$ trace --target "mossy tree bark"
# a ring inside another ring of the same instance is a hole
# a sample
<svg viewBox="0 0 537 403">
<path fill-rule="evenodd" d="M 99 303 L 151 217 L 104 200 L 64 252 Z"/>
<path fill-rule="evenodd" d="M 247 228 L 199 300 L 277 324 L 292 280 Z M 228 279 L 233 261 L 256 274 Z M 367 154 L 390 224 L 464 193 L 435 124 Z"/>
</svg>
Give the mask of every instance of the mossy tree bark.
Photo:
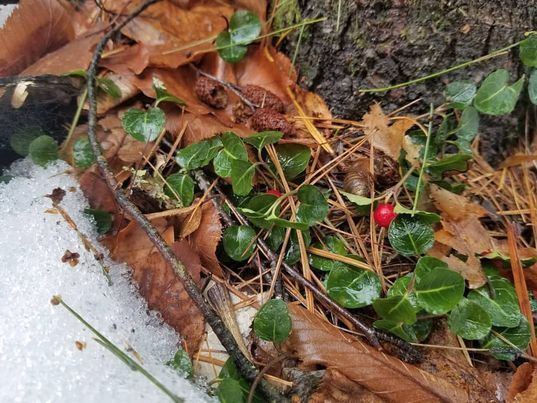
<svg viewBox="0 0 537 403">
<path fill-rule="evenodd" d="M 305 28 L 298 47 L 299 33 L 293 34 L 284 46 L 291 58 L 296 53 L 296 65 L 301 76 L 301 83 L 324 97 L 336 115 L 356 119 L 363 115 L 373 101 L 380 101 L 386 110 L 393 110 L 419 98 L 424 98 L 419 107 L 426 111 L 430 102 L 439 103 L 442 99 L 442 92 L 447 82 L 462 79 L 478 82 L 487 74 L 497 68 L 507 68 L 515 78 L 523 74 L 524 70 L 519 61 L 516 49 L 508 54 L 417 85 L 383 93 L 362 95 L 358 91 L 363 88 L 389 86 L 438 71 L 468 60 L 474 59 L 522 39 L 524 32 L 537 29 L 537 0 L 278 0 L 282 4 L 277 14 L 276 23 L 283 25 L 305 18 L 327 17 L 326 21 Z M 489 157 L 494 157 L 517 131 L 516 122 L 521 119 L 507 118 L 495 119 L 493 124 L 487 124 L 489 119 L 483 121 L 481 139 Z"/>
</svg>

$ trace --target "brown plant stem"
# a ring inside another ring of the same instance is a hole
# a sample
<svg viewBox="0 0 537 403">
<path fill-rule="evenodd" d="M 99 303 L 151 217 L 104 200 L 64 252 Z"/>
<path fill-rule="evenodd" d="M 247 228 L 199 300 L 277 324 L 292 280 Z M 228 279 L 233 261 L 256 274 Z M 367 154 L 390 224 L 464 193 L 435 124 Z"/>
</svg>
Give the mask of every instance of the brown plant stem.
<svg viewBox="0 0 537 403">
<path fill-rule="evenodd" d="M 107 185 L 113 193 L 117 202 L 126 213 L 141 227 L 183 284 L 185 289 L 192 300 L 201 311 L 205 319 L 236 364 L 242 375 L 250 381 L 254 381 L 258 375 L 258 371 L 240 350 L 233 336 L 225 326 L 222 321 L 206 301 L 184 265 L 175 255 L 152 224 L 129 199 L 127 195 L 120 189 L 106 160 L 102 154 L 102 150 L 96 136 L 97 113 L 96 86 L 97 67 L 106 43 L 134 18 L 147 8 L 160 0 L 146 0 L 127 17 L 104 35 L 95 48 L 87 73 L 88 100 L 89 104 L 88 121 L 88 137 L 100 171 Z M 271 401 L 288 401 L 271 385 L 263 380 L 259 383 L 261 389 Z"/>
</svg>

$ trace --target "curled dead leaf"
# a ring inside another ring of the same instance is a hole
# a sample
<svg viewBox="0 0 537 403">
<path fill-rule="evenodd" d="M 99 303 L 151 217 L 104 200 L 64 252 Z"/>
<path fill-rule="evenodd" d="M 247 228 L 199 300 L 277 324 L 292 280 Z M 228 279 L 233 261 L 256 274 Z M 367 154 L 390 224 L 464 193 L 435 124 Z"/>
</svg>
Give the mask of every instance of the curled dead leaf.
<svg viewBox="0 0 537 403">
<path fill-rule="evenodd" d="M 199 227 L 196 231 L 189 235 L 188 240 L 191 246 L 199 255 L 203 266 L 209 270 L 214 275 L 223 278 L 223 273 L 216 255 L 216 249 L 221 238 L 222 234 L 222 226 L 219 214 L 211 201 L 204 203 L 201 208 L 202 215 Z"/>
<path fill-rule="evenodd" d="M 509 388 L 506 401 L 509 403 L 519 402 L 517 403 L 528 403 L 537 401 L 537 375 L 534 367 L 530 362 L 525 362 L 517 368 Z"/>
</svg>

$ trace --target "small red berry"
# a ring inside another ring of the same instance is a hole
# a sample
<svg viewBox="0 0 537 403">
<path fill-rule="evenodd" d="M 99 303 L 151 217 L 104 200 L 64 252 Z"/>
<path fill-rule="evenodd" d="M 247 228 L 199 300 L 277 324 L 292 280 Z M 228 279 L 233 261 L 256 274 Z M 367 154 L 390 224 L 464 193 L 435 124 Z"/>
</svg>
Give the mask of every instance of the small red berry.
<svg viewBox="0 0 537 403">
<path fill-rule="evenodd" d="M 380 227 L 388 228 L 390 224 L 397 215 L 394 211 L 393 205 L 386 203 L 379 203 L 375 210 L 373 215 L 375 221 Z"/>
<path fill-rule="evenodd" d="M 270 194 L 275 196 L 278 197 L 282 196 L 282 193 L 276 189 L 270 189 L 265 192 L 268 194 Z"/>
</svg>

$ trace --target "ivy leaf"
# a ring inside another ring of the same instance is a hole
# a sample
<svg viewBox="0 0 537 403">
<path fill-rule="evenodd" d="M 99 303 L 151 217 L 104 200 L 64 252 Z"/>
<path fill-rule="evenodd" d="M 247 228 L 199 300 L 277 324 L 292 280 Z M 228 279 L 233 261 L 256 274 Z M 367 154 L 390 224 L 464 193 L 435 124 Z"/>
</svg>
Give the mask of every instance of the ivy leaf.
<svg viewBox="0 0 537 403">
<path fill-rule="evenodd" d="M 254 318 L 253 327 L 256 334 L 260 339 L 271 341 L 275 343 L 280 343 L 286 340 L 290 335 L 292 328 L 292 322 L 287 305 L 282 299 L 273 299 L 266 302 L 257 313 Z"/>
<path fill-rule="evenodd" d="M 479 125 L 479 115 L 476 109 L 470 106 L 464 109 L 461 116 L 457 129 L 457 136 L 458 140 L 463 140 L 469 143 L 473 140 L 476 135 L 478 131 Z"/>
<path fill-rule="evenodd" d="M 224 148 L 218 152 L 213 163 L 216 174 L 223 178 L 229 177 L 232 175 L 231 168 L 233 160 L 239 160 L 248 161 L 248 156 L 247 151 L 241 138 L 232 132 L 226 132 L 220 137 Z"/>
<path fill-rule="evenodd" d="M 463 172 L 468 169 L 467 161 L 472 159 L 472 155 L 467 153 L 458 153 L 449 155 L 442 159 L 437 161 L 433 161 L 429 162 L 427 166 L 427 170 L 433 175 L 437 177 L 441 176 L 444 172 L 449 171 L 458 171 Z"/>
<path fill-rule="evenodd" d="M 190 206 L 193 200 L 194 196 L 194 182 L 190 176 L 185 174 L 177 173 L 171 175 L 166 178 L 166 183 L 164 187 L 164 192 L 170 197 L 174 199 L 180 198 L 179 199 L 184 207 Z"/>
<path fill-rule="evenodd" d="M 222 147 L 222 143 L 219 137 L 214 137 L 214 138 L 196 143 L 190 145 L 178 151 L 175 158 L 176 162 L 183 168 L 187 170 L 193 170 L 208 165 Z"/>
<path fill-rule="evenodd" d="M 51 137 L 47 135 L 41 135 L 32 141 L 29 146 L 29 154 L 33 162 L 37 164 L 42 166 L 46 166 L 50 162 L 54 161 L 58 159 L 58 146 L 55 140 Z"/>
<path fill-rule="evenodd" d="M 416 322 L 416 311 L 408 299 L 403 295 L 397 295 L 389 297 L 376 299 L 373 303 L 373 307 L 379 316 L 380 316 L 384 319 L 397 322 L 401 321 L 410 325 Z"/>
<path fill-rule="evenodd" d="M 517 327 L 511 328 L 496 328 L 492 329 L 515 346 L 522 351 L 526 350 L 530 340 L 531 335 L 529 323 L 526 318 L 521 315 L 520 323 Z M 494 357 L 499 360 L 512 361 L 518 356 L 519 352 L 511 346 L 495 335 L 492 331 L 488 336 L 485 337 L 481 343 L 482 348 L 490 349 Z"/>
<path fill-rule="evenodd" d="M 256 133 L 250 136 L 243 139 L 243 141 L 255 147 L 256 149 L 261 150 L 265 146 L 269 144 L 273 144 L 278 142 L 283 136 L 283 133 L 279 131 L 264 131 L 262 132 Z"/>
<path fill-rule="evenodd" d="M 146 111 L 132 108 L 127 111 L 123 116 L 122 121 L 122 125 L 125 131 L 131 136 L 137 140 L 142 142 L 146 142 L 154 141 L 159 135 L 164 128 L 165 122 L 165 113 L 160 108 L 152 107 Z"/>
<path fill-rule="evenodd" d="M 480 306 L 490 315 L 493 325 L 510 328 L 519 326 L 521 315 L 515 290 L 512 284 L 507 280 L 503 278 L 494 276 L 489 278 L 489 284 L 494 290 L 495 297 L 491 298 L 486 286 L 479 289 L 471 291 L 468 295 L 468 299 L 476 303 Z"/>
<path fill-rule="evenodd" d="M 290 144 L 281 144 L 275 146 L 279 161 L 281 165 L 286 178 L 290 180 L 294 179 L 305 170 L 308 165 L 311 155 L 311 151 L 309 147 L 298 144 L 288 143 Z"/>
<path fill-rule="evenodd" d="M 314 225 L 321 221 L 326 217 L 329 208 L 326 199 L 319 189 L 311 185 L 304 185 L 299 190 L 297 195 L 298 199 L 301 203 L 297 211 L 296 217 L 298 222 L 302 222 L 310 226 Z"/>
<path fill-rule="evenodd" d="M 534 105 L 537 105 L 537 70 L 533 70 L 530 76 L 529 82 L 528 85 L 528 92 L 530 100 Z"/>
<path fill-rule="evenodd" d="M 252 223 L 258 227 L 267 229 L 271 227 L 272 223 L 266 219 L 265 215 L 275 202 L 278 198 L 274 195 L 265 193 L 261 193 L 254 196 L 246 203 L 245 207 L 240 209 L 242 213 L 246 215 Z M 274 213 L 279 214 L 279 206 Z"/>
<path fill-rule="evenodd" d="M 523 64 L 530 67 L 537 67 L 537 35 L 532 34 L 521 42 L 519 46 L 520 54 L 520 58 Z"/>
<path fill-rule="evenodd" d="M 381 287 L 380 281 L 376 275 L 369 271 L 347 267 L 339 270 L 334 270 L 329 273 L 327 281 L 327 292 L 329 296 L 342 306 L 346 308 L 360 308 L 372 304 L 374 300 L 380 297 Z"/>
<path fill-rule="evenodd" d="M 512 85 L 508 85 L 509 73 L 506 69 L 498 69 L 487 76 L 481 85 L 474 100 L 474 105 L 479 112 L 491 115 L 503 115 L 511 113 L 513 111 L 519 97 L 524 81 L 524 76 Z"/>
<path fill-rule="evenodd" d="M 251 227 L 244 225 L 239 226 L 230 226 L 224 231 L 223 238 L 223 246 L 226 253 L 235 261 L 242 261 L 246 260 L 254 253 L 256 246 L 256 232 Z"/>
<path fill-rule="evenodd" d="M 491 317 L 489 315 L 483 308 L 476 303 L 464 298 L 463 298 L 455 308 L 450 313 L 448 321 L 449 328 L 456 334 L 467 340 L 479 340 L 487 336 L 491 329 L 492 325 Z"/>
<path fill-rule="evenodd" d="M 155 106 L 162 102 L 169 102 L 174 103 L 180 106 L 185 106 L 187 102 L 169 93 L 166 88 L 163 82 L 157 78 L 153 76 L 153 88 L 155 91 L 156 97 L 156 101 Z"/>
<path fill-rule="evenodd" d="M 192 362 L 187 352 L 180 348 L 175 354 L 172 360 L 169 361 L 165 364 L 177 370 L 187 378 L 191 378 L 193 374 L 193 367 Z"/>
<path fill-rule="evenodd" d="M 74 143 L 73 148 L 73 159 L 74 165 L 78 168 L 82 169 L 86 169 L 95 163 L 95 159 L 91 145 L 88 138 L 84 137 L 79 139 Z"/>
<path fill-rule="evenodd" d="M 399 215 L 391 222 L 388 232 L 388 236 L 391 246 L 400 254 L 404 256 L 418 256 L 424 253 L 434 245 L 434 232 L 430 224 L 421 217 L 417 216 L 412 217 L 407 215 Z"/>
<path fill-rule="evenodd" d="M 243 196 L 249 194 L 253 187 L 253 180 L 255 172 L 255 165 L 248 161 L 236 160 L 231 161 L 231 172 L 232 186 L 233 192 L 237 195 Z"/>
<path fill-rule="evenodd" d="M 414 274 L 416 277 L 416 284 L 418 284 L 425 275 L 437 269 L 437 268 L 444 269 L 449 269 L 448 264 L 434 257 L 428 256 L 422 256 L 418 261 L 415 267 Z"/>
<path fill-rule="evenodd" d="M 239 10 L 234 13 L 230 20 L 229 26 L 229 30 L 231 37 L 231 39 L 234 43 L 239 44 L 247 45 L 256 40 L 261 32 L 261 24 L 257 15 L 251 11 L 245 10 Z"/>
<path fill-rule="evenodd" d="M 474 83 L 466 81 L 456 81 L 447 85 L 444 94 L 451 107 L 458 109 L 462 109 L 471 104 L 472 101 L 476 93 L 476 87 Z"/>
<path fill-rule="evenodd" d="M 84 213 L 92 218 L 96 225 L 97 231 L 100 235 L 104 234 L 110 230 L 112 226 L 112 215 L 108 212 L 103 210 L 86 208 L 84 211 Z"/>
<path fill-rule="evenodd" d="M 419 305 L 428 312 L 434 314 L 445 314 L 455 307 L 459 302 L 463 296 L 465 285 L 463 277 L 459 274 L 451 270 L 440 268 L 436 268 L 435 270 L 424 275 L 419 283 L 415 288 L 415 292 Z"/>
</svg>

